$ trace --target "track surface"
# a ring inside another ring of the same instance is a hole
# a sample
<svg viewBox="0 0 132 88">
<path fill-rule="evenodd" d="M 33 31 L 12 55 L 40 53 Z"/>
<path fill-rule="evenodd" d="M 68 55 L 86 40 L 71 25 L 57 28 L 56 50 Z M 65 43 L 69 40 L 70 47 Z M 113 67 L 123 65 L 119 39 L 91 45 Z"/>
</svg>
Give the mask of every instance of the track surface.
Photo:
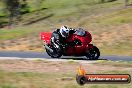
<svg viewBox="0 0 132 88">
<path fill-rule="evenodd" d="M 11 59 L 11 56 L 13 60 L 13 57 L 22 58 L 26 59 L 33 58 L 37 58 L 50 59 L 54 59 L 50 57 L 45 53 L 47 52 L 21 52 L 11 51 L 13 52 L 9 51 L 0 51 L 0 57 L 10 57 Z M 122 61 L 120 60 L 125 61 L 132 61 L 132 56 L 119 56 L 112 55 L 108 56 L 100 56 L 100 59 L 103 60 L 107 60 L 118 61 Z M 81 60 L 86 57 L 70 57 L 62 56 L 61 59 L 70 59 L 77 60 Z"/>
</svg>

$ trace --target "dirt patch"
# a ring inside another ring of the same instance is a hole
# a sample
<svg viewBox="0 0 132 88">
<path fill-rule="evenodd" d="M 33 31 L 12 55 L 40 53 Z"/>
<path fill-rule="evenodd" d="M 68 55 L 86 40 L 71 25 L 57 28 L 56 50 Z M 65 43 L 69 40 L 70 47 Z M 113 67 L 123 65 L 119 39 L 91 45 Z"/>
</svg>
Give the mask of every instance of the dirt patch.
<svg viewBox="0 0 132 88">
<path fill-rule="evenodd" d="M 49 61 L 42 61 L 44 60 L 40 61 L 26 60 L 0 60 L 0 69 L 3 70 L 11 71 L 22 72 L 36 72 L 43 73 L 43 72 L 50 73 L 55 73 L 57 72 L 66 74 L 64 73 L 74 73 L 74 75 L 77 71 L 77 69 L 81 64 L 83 68 L 84 67 L 88 73 L 93 73 L 107 71 L 114 70 L 121 71 L 128 70 L 128 68 L 122 67 L 110 66 L 106 65 L 102 66 L 104 65 L 96 65 L 95 63 L 95 65 L 91 63 L 83 63 L 83 64 L 75 62 L 65 62 Z"/>
<path fill-rule="evenodd" d="M 13 51 L 11 50 L 16 51 L 42 51 L 43 49 L 43 44 L 41 40 L 37 37 L 31 38 L 33 37 L 24 37 L 26 38 L 22 38 L 13 40 L 9 40 L 5 41 L 0 44 L 0 50 L 2 51 L 4 50 L 9 51 Z"/>
<path fill-rule="evenodd" d="M 102 47 L 108 45 L 106 46 L 110 46 L 114 44 L 114 46 L 122 42 L 126 43 L 127 42 L 131 43 L 132 39 L 132 34 L 131 36 L 132 31 L 132 27 L 131 24 L 126 24 L 121 26 L 115 27 L 111 27 L 110 30 L 105 31 L 101 33 L 100 34 L 95 36 L 94 38 L 93 36 L 93 41 L 95 42 L 97 46 Z"/>
</svg>

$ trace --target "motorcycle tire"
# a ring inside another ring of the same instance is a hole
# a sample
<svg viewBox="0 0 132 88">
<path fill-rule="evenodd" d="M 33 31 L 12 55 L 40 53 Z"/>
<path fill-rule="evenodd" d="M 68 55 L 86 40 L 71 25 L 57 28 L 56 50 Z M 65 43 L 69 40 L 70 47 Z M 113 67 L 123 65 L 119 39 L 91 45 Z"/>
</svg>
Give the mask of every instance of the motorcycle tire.
<svg viewBox="0 0 132 88">
<path fill-rule="evenodd" d="M 59 58 L 63 55 L 60 53 L 54 52 L 50 52 L 49 50 L 45 48 L 46 51 L 49 56 L 51 56 L 51 58 Z M 52 49 L 52 48 L 49 44 L 48 46 Z"/>
<path fill-rule="evenodd" d="M 100 57 L 100 53 L 99 49 L 95 46 L 93 46 L 93 48 L 88 49 L 87 53 L 86 51 L 86 56 L 87 58 L 86 59 L 92 60 L 96 60 Z"/>
</svg>

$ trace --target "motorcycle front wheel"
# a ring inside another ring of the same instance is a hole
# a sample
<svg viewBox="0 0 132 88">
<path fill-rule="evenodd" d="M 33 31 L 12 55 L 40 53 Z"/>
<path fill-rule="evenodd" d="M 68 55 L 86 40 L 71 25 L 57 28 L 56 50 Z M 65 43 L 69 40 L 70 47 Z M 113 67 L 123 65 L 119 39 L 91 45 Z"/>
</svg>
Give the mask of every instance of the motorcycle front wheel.
<svg viewBox="0 0 132 88">
<path fill-rule="evenodd" d="M 51 56 L 51 58 L 59 58 L 63 55 L 62 54 L 58 52 L 57 53 L 54 49 L 53 52 L 49 52 L 51 51 L 45 48 L 46 51 L 49 56 Z M 52 50 L 52 48 L 49 44 L 48 47 L 50 47 Z"/>
<path fill-rule="evenodd" d="M 87 53 L 86 51 L 86 56 L 87 58 L 85 59 L 93 60 L 97 60 L 99 58 L 100 54 L 100 53 L 99 49 L 95 46 L 93 46 L 93 48 L 88 49 Z"/>
</svg>

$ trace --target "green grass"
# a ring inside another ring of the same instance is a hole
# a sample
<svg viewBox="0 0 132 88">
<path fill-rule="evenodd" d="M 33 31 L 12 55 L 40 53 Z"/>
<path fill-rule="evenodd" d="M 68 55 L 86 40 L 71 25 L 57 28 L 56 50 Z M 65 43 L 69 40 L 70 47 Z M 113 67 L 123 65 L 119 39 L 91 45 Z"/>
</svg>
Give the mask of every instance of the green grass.
<svg viewBox="0 0 132 88">
<path fill-rule="evenodd" d="M 31 35 L 32 33 L 35 33 L 35 31 L 31 29 L 27 28 L 26 30 L 25 28 L 22 27 L 21 28 L 17 28 L 13 30 L 12 29 L 8 29 L 8 30 L 2 30 L 0 31 L 0 41 L 3 41 L 3 40 L 17 39 L 17 38 L 22 38 L 22 37 L 25 37 Z M 37 32 L 38 33 L 38 32 Z M 39 35 L 39 34 L 38 35 Z"/>
<path fill-rule="evenodd" d="M 132 8 L 130 8 L 128 9 L 122 10 L 111 14 L 107 16 L 105 16 L 100 19 L 99 18 L 99 23 L 106 25 L 120 25 L 126 23 L 131 23 L 132 21 L 132 15 L 131 17 L 132 13 Z"/>
<path fill-rule="evenodd" d="M 75 80 L 75 77 L 76 73 L 74 74 L 69 73 L 64 75 L 65 74 L 47 73 L 42 73 L 26 72 L 14 72 L 2 71 L 1 69 L 0 74 L 0 88 L 121 88 L 119 87 L 124 88 L 128 88 L 132 86 L 131 82 L 130 84 L 113 84 L 115 85 L 111 84 L 87 84 L 83 86 L 78 85 Z M 100 72 L 102 73 L 106 73 L 104 74 L 109 73 L 121 74 L 125 73 L 123 74 L 128 74 L 128 73 L 132 75 L 132 73 L 127 71 L 118 71 L 112 70 L 114 71 Z M 60 80 L 63 79 L 65 77 L 71 77 L 74 79 L 72 80 Z"/>
<path fill-rule="evenodd" d="M 131 83 L 127 84 L 86 84 L 83 86 L 78 85 L 76 82 L 76 74 L 77 74 L 75 70 L 77 70 L 76 68 L 76 66 L 74 71 L 63 72 L 57 71 L 59 72 L 51 72 L 47 71 L 45 72 L 41 72 L 41 70 L 36 72 L 36 71 L 34 72 L 29 66 L 26 71 L 18 70 L 20 71 L 10 70 L 11 71 L 5 70 L 0 70 L 0 88 L 131 88 L 132 84 Z M 99 61 L 96 63 L 91 64 L 100 67 L 105 66 L 109 66 L 109 68 L 114 66 L 116 69 L 116 66 L 118 70 L 105 70 L 99 71 L 101 70 L 96 70 L 96 74 L 128 74 L 132 75 L 131 66 L 132 66 L 132 62 L 126 62 L 122 61 L 116 62 L 110 61 L 106 61 L 102 60 L 104 61 Z M 18 61 L 15 62 L 11 61 L 1 61 L 1 64 L 5 63 L 3 64 L 7 65 L 6 64 L 14 65 L 16 63 L 22 63 Z M 75 64 L 76 63 L 63 62 L 59 63 L 59 65 L 64 66 L 64 65 L 67 66 Z M 46 62 L 48 64 L 44 66 L 49 66 L 49 64 L 51 63 L 53 65 L 50 65 L 50 66 L 55 65 L 55 63 L 54 62 Z M 34 62 L 38 64 L 36 65 L 41 65 L 38 63 L 46 63 L 42 61 L 36 61 Z M 91 74 L 91 71 L 90 73 L 88 68 L 86 72 L 89 74 Z M 120 70 L 119 70 L 118 67 L 120 67 L 125 68 Z M 77 63 L 76 64 L 77 66 Z M 92 73 L 93 75 L 93 72 Z"/>
<path fill-rule="evenodd" d="M 3 12 L 3 7 L 4 7 L 3 3 L 0 2 L 0 16 L 4 16 L 5 14 Z"/>
<path fill-rule="evenodd" d="M 98 16 L 98 14 L 96 17 L 89 19 L 91 18 L 88 18 L 84 20 L 80 21 L 80 25 L 93 25 L 91 24 L 101 26 L 103 26 L 101 27 L 106 26 L 106 27 L 110 26 L 108 27 L 122 25 L 122 24 L 131 23 L 132 21 L 132 15 L 131 17 L 132 13 L 132 8 L 127 8 L 129 9 L 118 10 L 118 11 L 107 14 L 102 15 Z M 87 21 L 88 20 L 90 21 Z"/>
<path fill-rule="evenodd" d="M 24 88 L 22 87 L 27 88 L 51 88 L 55 87 L 62 88 L 60 85 L 61 83 L 64 84 L 65 84 L 65 83 L 61 81 L 61 79 L 63 76 L 63 74 L 59 74 L 53 73 L 55 74 L 51 73 L 41 73 L 25 72 L 12 72 L 0 71 L 0 87 L 5 88 L 2 86 L 7 86 L 13 88 L 11 87 L 16 88 Z M 58 78 L 60 79 L 57 79 Z"/>
<path fill-rule="evenodd" d="M 99 61 L 93 64 L 98 65 L 105 65 L 119 67 L 132 67 L 132 61 L 127 62 L 129 61 L 115 61 L 117 62 L 111 61 L 106 61 L 108 60 L 104 61 Z M 124 59 L 125 59 L 125 58 L 124 57 Z"/>
</svg>

